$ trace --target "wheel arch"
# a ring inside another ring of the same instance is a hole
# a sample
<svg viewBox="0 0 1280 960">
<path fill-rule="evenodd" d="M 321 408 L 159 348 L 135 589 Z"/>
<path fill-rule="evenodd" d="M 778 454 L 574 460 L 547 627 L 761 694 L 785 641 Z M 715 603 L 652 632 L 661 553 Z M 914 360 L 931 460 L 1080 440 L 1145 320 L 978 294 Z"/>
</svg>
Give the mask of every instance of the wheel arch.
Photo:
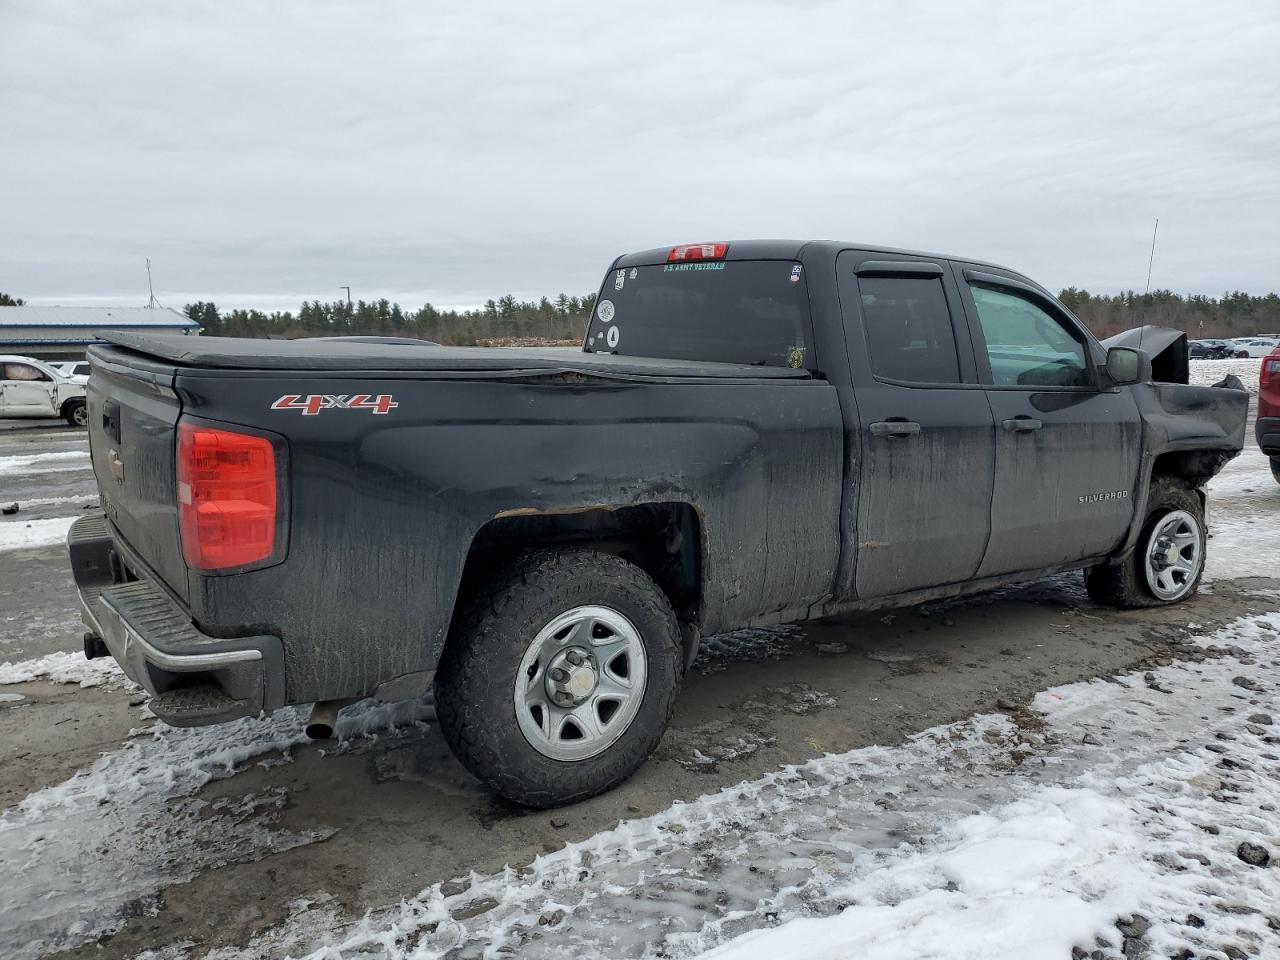
<svg viewBox="0 0 1280 960">
<path fill-rule="evenodd" d="M 1118 562 L 1128 557 L 1136 545 L 1145 521 L 1152 485 L 1164 477 L 1182 482 L 1199 497 L 1202 507 L 1208 507 L 1204 484 L 1222 469 L 1223 465 L 1238 454 L 1240 450 L 1219 447 L 1191 446 L 1185 449 L 1166 449 L 1149 457 L 1145 464 L 1134 498 L 1134 511 L 1129 530 L 1122 544 L 1109 558 L 1111 562 Z"/>
<path fill-rule="evenodd" d="M 65 418 L 72 406 L 78 403 L 87 406 L 87 397 L 82 395 L 67 398 L 60 405 L 58 415 Z"/>
<path fill-rule="evenodd" d="M 644 570 L 664 592 L 681 625 L 687 662 L 697 653 L 698 625 L 702 619 L 707 566 L 705 522 L 696 507 L 687 501 L 658 501 L 624 505 L 595 505 L 542 511 L 534 508 L 504 511 L 486 522 L 474 535 L 465 557 L 454 612 L 455 620 L 494 570 L 530 550 L 559 547 L 587 547 L 619 556 Z"/>
<path fill-rule="evenodd" d="M 1224 464 L 1235 456 L 1239 451 L 1210 448 L 1193 448 L 1191 449 L 1166 451 L 1157 455 L 1153 460 L 1148 482 L 1153 482 L 1157 476 L 1166 476 L 1178 478 L 1187 482 L 1189 486 L 1200 487 L 1219 472 Z"/>
</svg>

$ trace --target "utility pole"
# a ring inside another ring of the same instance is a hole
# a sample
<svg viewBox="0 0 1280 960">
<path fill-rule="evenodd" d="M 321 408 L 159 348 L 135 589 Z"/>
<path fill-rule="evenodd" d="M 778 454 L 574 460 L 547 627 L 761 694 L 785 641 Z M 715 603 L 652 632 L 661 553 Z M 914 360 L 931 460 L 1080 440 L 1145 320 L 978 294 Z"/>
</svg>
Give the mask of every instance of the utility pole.
<svg viewBox="0 0 1280 960">
<path fill-rule="evenodd" d="M 351 287 L 349 286 L 340 286 L 339 289 L 344 289 L 346 292 L 348 309 L 352 310 Z"/>
<path fill-rule="evenodd" d="M 148 256 L 145 261 L 148 280 L 149 296 L 148 308 L 155 309 L 158 305 L 154 293 L 152 283 L 151 262 Z"/>
<path fill-rule="evenodd" d="M 1144 295 L 1149 294 L 1149 292 L 1156 241 L 1159 220 L 1157 216 L 1155 223 L 1149 260 L 1149 266 L 1145 291 Z"/>
</svg>

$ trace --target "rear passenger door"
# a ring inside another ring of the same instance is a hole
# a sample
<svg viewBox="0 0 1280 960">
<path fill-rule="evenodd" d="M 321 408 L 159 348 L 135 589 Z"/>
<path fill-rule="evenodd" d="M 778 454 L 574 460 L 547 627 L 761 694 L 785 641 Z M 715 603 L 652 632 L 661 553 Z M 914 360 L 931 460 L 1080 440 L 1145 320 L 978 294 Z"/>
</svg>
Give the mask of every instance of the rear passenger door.
<svg viewBox="0 0 1280 960">
<path fill-rule="evenodd" d="M 0 408 L 7 417 L 48 416 L 56 412 L 54 404 L 54 384 L 50 375 L 34 365 L 15 361 L 0 362 Z"/>
<path fill-rule="evenodd" d="M 978 363 L 996 425 L 995 485 L 991 509 L 991 538 L 979 575 L 988 576 L 1052 567 L 1108 553 L 1119 544 L 1129 528 L 1140 461 L 1141 421 L 1131 392 L 1102 384 L 1098 368 L 1105 358 L 1100 347 L 1074 319 L 1042 291 L 1016 278 L 974 266 L 957 269 Z"/>
<path fill-rule="evenodd" d="M 856 506 L 846 514 L 845 542 L 855 551 L 851 581 L 837 586 L 843 597 L 874 598 L 972 578 L 981 562 L 990 528 L 990 500 L 994 478 L 994 432 L 992 416 L 977 375 L 972 348 L 953 276 L 941 260 L 848 250 L 837 258 L 838 280 L 858 422 L 848 425 L 850 448 L 860 451 L 848 477 L 855 486 Z"/>
</svg>

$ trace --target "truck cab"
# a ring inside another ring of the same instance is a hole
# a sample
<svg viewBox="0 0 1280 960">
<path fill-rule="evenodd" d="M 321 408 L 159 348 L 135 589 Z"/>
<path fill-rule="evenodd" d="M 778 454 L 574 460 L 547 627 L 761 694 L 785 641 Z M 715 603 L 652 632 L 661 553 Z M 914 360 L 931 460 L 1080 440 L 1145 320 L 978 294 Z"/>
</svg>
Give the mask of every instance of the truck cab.
<svg viewBox="0 0 1280 960">
<path fill-rule="evenodd" d="M 33 358 L 0 354 L 0 418 L 47 418 L 62 417 L 72 426 L 84 427 L 87 423 L 86 390 L 87 378 L 70 376 L 54 366 Z"/>
</svg>

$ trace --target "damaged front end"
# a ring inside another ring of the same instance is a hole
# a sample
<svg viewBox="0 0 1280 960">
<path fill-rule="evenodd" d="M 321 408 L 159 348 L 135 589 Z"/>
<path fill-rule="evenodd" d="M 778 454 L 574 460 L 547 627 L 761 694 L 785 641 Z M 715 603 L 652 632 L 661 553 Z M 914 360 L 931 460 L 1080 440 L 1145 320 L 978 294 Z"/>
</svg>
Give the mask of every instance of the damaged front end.
<svg viewBox="0 0 1280 960">
<path fill-rule="evenodd" d="M 1197 485 L 1202 485 L 1243 449 L 1247 423 L 1249 396 L 1238 377 L 1231 374 L 1211 386 L 1189 385 L 1190 364 L 1186 334 L 1177 330 L 1149 325 L 1125 331 L 1103 341 L 1105 348 L 1126 347 L 1139 350 L 1150 362 L 1150 380 L 1133 385 L 1133 393 L 1144 420 L 1146 453 L 1153 472 L 1178 475 Z"/>
</svg>

